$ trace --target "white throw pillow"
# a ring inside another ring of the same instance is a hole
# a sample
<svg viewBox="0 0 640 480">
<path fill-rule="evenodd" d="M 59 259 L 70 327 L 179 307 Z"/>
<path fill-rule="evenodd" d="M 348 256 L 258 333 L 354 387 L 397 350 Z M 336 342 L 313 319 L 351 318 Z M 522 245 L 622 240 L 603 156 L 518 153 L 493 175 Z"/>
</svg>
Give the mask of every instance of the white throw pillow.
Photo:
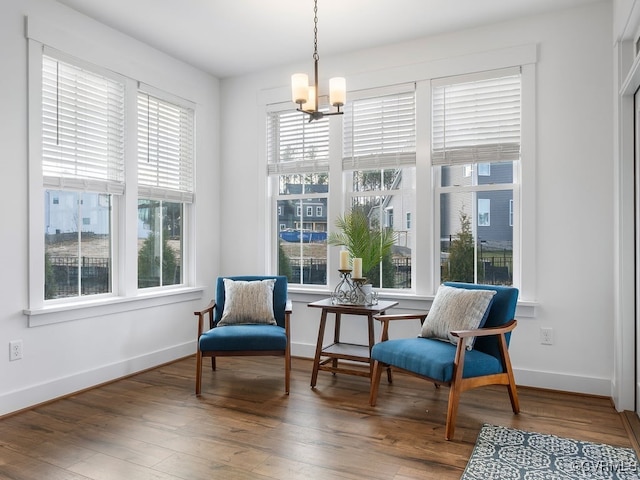
<svg viewBox="0 0 640 480">
<path fill-rule="evenodd" d="M 267 324 L 276 325 L 273 309 L 273 292 L 276 279 L 270 279 L 251 281 L 235 281 L 224 277 L 225 299 L 223 314 L 217 326 L 237 324 Z"/>
<path fill-rule="evenodd" d="M 460 330 L 475 329 L 479 327 L 492 302 L 495 290 L 488 290 L 457 288 L 444 285 L 440 285 L 435 298 L 423 325 L 420 336 L 427 338 L 434 338 L 450 342 L 457 346 L 458 338 L 448 334 L 453 330 Z M 466 349 L 471 350 L 475 341 L 475 337 L 470 337 L 466 339 Z"/>
</svg>

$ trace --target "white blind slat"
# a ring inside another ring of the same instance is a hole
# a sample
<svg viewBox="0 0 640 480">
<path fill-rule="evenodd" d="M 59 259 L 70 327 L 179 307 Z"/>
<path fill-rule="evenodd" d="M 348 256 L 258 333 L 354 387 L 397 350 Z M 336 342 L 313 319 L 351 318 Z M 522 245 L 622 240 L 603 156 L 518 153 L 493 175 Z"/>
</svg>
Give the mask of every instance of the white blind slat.
<svg viewBox="0 0 640 480">
<path fill-rule="evenodd" d="M 100 192 L 122 193 L 124 189 L 124 84 L 120 82 L 43 54 L 42 101 L 42 166 L 45 185 L 85 190 L 94 189 Z"/>
<path fill-rule="evenodd" d="M 327 172 L 329 167 L 329 124 L 327 119 L 309 122 L 306 114 L 296 111 L 283 111 L 269 112 L 267 129 L 268 169 L 268 175 L 300 173 Z"/>
<path fill-rule="evenodd" d="M 432 88 L 432 164 L 439 165 L 465 164 L 479 162 L 513 161 L 520 159 L 520 117 L 521 76 L 518 72 L 493 78 L 482 78 L 477 80 L 447 84 L 441 81 Z"/>
<path fill-rule="evenodd" d="M 343 153 L 343 170 L 355 170 L 381 168 L 397 168 L 401 166 L 415 165 L 416 138 L 415 113 L 415 91 L 408 91 L 367 98 L 356 99 L 348 104 L 345 109 Z"/>
<path fill-rule="evenodd" d="M 186 202 L 193 202 L 193 165 L 194 149 L 194 113 L 193 109 L 174 104 L 143 92 L 138 92 L 138 171 L 139 197 Z"/>
</svg>

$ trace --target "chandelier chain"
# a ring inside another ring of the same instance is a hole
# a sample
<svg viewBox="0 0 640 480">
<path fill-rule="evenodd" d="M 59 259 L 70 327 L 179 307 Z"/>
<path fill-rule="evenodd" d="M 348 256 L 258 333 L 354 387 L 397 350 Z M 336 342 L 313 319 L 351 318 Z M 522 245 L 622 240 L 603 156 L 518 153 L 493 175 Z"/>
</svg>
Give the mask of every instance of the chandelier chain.
<svg viewBox="0 0 640 480">
<path fill-rule="evenodd" d="M 314 3 L 314 52 L 313 57 L 316 62 L 319 58 L 318 51 L 317 31 L 318 33 L 317 23 L 318 25 L 317 8 L 317 0 L 315 0 Z"/>
</svg>

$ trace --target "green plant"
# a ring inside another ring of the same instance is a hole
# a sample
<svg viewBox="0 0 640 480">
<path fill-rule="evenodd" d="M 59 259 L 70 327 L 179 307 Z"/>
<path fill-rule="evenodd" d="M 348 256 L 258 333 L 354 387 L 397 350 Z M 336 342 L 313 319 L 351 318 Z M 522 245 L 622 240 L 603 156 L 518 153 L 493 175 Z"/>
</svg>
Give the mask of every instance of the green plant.
<svg viewBox="0 0 640 480">
<path fill-rule="evenodd" d="M 287 276 L 288 280 L 292 282 L 292 270 L 291 263 L 289 258 L 286 254 L 282 246 L 282 242 L 279 240 L 278 251 L 278 274 L 281 275 Z"/>
<path fill-rule="evenodd" d="M 167 238 L 168 234 L 162 235 L 162 269 L 160 269 L 160 253 L 157 249 L 156 244 L 156 234 L 151 232 L 144 242 L 138 254 L 138 284 L 139 288 L 163 285 L 171 285 L 176 283 L 175 278 L 177 266 L 177 260 L 176 255 L 172 248 L 169 246 Z M 162 283 L 160 283 L 160 271 L 162 271 Z"/>
<path fill-rule="evenodd" d="M 373 271 L 385 257 L 390 257 L 392 248 L 396 241 L 396 233 L 390 228 L 372 228 L 369 223 L 369 218 L 363 211 L 355 209 L 343 216 L 338 217 L 335 224 L 338 230 L 330 233 L 327 242 L 332 245 L 344 246 L 352 258 L 362 258 L 362 274 L 369 279 Z"/>
<path fill-rule="evenodd" d="M 442 281 L 474 282 L 474 243 L 470 220 L 468 215 L 464 211 L 460 211 L 460 230 L 452 241 L 449 251 L 448 268 L 443 271 L 442 276 Z"/>
<path fill-rule="evenodd" d="M 56 297 L 57 291 L 57 284 L 56 284 L 54 268 L 51 262 L 50 256 L 48 252 L 45 252 L 45 299 L 51 299 Z"/>
</svg>

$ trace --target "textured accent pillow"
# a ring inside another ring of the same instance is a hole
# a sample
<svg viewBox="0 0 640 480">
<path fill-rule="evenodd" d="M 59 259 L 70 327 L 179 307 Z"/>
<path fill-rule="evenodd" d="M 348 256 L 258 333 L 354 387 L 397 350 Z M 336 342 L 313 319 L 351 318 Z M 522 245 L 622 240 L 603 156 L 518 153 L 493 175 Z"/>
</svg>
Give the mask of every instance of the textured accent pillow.
<svg viewBox="0 0 640 480">
<path fill-rule="evenodd" d="M 458 338 L 448 334 L 453 330 L 463 330 L 479 328 L 485 319 L 496 292 L 492 290 L 468 289 L 440 285 L 435 298 L 423 325 L 420 336 L 427 338 L 434 338 L 450 342 L 457 346 Z M 466 350 L 471 350 L 475 341 L 475 337 L 470 337 L 466 339 Z"/>
<path fill-rule="evenodd" d="M 273 308 L 273 292 L 276 279 L 270 279 L 251 281 L 236 281 L 224 277 L 225 298 L 223 314 L 217 326 L 237 324 L 267 324 L 276 325 Z"/>
</svg>

